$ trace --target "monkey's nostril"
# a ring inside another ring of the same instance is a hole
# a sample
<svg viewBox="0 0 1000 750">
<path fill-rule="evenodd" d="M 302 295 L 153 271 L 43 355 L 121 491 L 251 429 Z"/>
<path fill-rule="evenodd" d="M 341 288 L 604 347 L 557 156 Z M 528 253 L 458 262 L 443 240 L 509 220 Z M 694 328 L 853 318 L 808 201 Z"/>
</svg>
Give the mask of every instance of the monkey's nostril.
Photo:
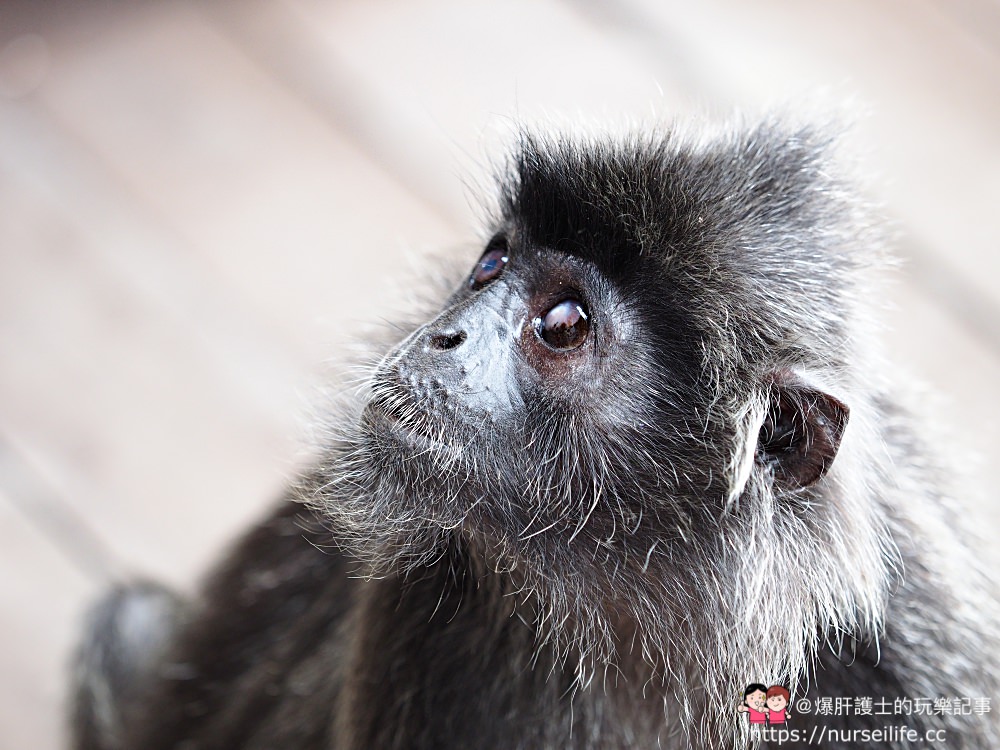
<svg viewBox="0 0 1000 750">
<path fill-rule="evenodd" d="M 430 338 L 430 348 L 440 351 L 447 351 L 458 347 L 466 340 L 467 334 L 463 331 L 454 332 L 454 333 L 434 335 Z"/>
</svg>

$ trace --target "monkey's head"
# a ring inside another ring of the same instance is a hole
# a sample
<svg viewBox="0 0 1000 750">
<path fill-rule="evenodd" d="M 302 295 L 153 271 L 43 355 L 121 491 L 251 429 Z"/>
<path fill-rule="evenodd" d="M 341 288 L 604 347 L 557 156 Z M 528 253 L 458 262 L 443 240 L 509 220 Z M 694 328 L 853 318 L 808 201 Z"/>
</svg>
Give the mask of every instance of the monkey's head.
<svg viewBox="0 0 1000 750">
<path fill-rule="evenodd" d="M 376 365 L 354 432 L 333 449 L 321 503 L 359 551 L 381 564 L 420 565 L 458 544 L 476 550 L 534 594 L 540 621 L 571 622 L 564 632 L 545 634 L 605 657 L 628 648 L 616 634 L 624 621 L 649 660 L 674 673 L 685 670 L 678 652 L 710 669 L 718 665 L 725 637 L 753 653 L 803 646 L 831 617 L 868 606 L 859 599 L 878 596 L 853 578 L 841 555 L 881 558 L 880 543 L 839 539 L 866 506 L 854 503 L 835 469 L 852 396 L 866 391 L 856 364 L 863 326 L 856 320 L 862 270 L 877 255 L 852 200 L 828 172 L 827 140 L 817 134 L 766 125 L 700 143 L 667 134 L 599 141 L 524 136 L 502 180 L 498 215 L 477 260 L 435 315 L 414 330 Z M 733 679 L 784 679 L 800 665 L 794 656 Z"/>
</svg>

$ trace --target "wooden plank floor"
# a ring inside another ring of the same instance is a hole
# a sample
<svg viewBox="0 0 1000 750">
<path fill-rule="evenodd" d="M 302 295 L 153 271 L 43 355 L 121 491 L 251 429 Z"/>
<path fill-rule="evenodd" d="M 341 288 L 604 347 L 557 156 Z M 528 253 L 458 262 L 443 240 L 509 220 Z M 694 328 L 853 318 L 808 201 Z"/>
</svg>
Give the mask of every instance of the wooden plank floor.
<svg viewBox="0 0 1000 750">
<path fill-rule="evenodd" d="M 263 510 L 301 459 L 301 434 L 309 409 L 322 401 L 325 366 L 348 338 L 401 305 L 415 257 L 442 249 L 477 256 L 476 192 L 517 121 L 562 122 L 590 127 L 782 105 L 791 110 L 847 100 L 866 113 L 847 138 L 875 177 L 870 190 L 898 226 L 898 252 L 906 262 L 893 289 L 886 346 L 941 395 L 937 408 L 978 463 L 982 510 L 1000 521 L 1000 500 L 986 470 L 1000 461 L 1000 210 L 1000 14 L 990 0 L 815 3 L 653 0 L 558 0 L 464 3 L 457 0 L 174 2 L 24 2 L 0 6 L 0 748 L 58 748 L 66 662 L 83 607 L 111 578 L 149 574 L 188 587 L 233 534 Z"/>
</svg>

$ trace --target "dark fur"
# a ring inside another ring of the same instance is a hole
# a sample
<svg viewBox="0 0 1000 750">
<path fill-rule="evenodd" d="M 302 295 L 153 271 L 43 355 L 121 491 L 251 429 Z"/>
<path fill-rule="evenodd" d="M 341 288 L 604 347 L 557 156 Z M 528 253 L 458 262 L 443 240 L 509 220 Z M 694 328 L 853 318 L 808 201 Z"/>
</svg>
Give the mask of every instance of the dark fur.
<svg viewBox="0 0 1000 750">
<path fill-rule="evenodd" d="M 176 626 L 167 656 L 141 671 L 143 685 L 113 731 L 102 736 L 86 718 L 77 724 L 78 748 L 534 748 L 745 747 L 750 736 L 737 707 L 747 683 L 785 684 L 796 696 L 998 697 L 996 600 L 953 504 L 958 490 L 936 437 L 906 412 L 905 399 L 870 332 L 875 271 L 886 263 L 862 205 L 841 180 L 826 137 L 770 122 L 707 139 L 660 134 L 601 141 L 525 137 L 504 178 L 494 229 L 511 243 L 503 295 L 566 273 L 593 303 L 594 356 L 512 356 L 459 348 L 455 322 L 478 298 L 463 284 L 429 325 L 373 353 L 383 360 L 332 420 L 321 459 L 283 506 L 236 548 Z M 947 729 L 947 747 L 1000 747 L 997 720 L 987 716 L 870 717 L 869 724 Z M 119 665 L 92 658 L 107 638 L 93 633 L 84 648 L 77 716 L 93 715 L 94 686 L 118 680 Z M 407 453 L 371 427 L 369 402 L 449 448 Z M 793 416 L 793 448 L 769 443 L 777 413 Z M 516 341 L 506 306 L 485 308 L 500 340 Z M 427 376 L 427 356 L 465 363 L 459 377 L 449 365 L 443 383 Z M 411 355 L 409 350 L 432 334 L 441 337 L 438 354 Z M 511 368 L 499 394 L 483 363 Z M 886 743 L 826 743 L 825 747 L 886 747 Z M 848 717 L 843 727 L 865 727 L 866 717 Z M 121 594 L 102 609 L 113 619 Z"/>
</svg>

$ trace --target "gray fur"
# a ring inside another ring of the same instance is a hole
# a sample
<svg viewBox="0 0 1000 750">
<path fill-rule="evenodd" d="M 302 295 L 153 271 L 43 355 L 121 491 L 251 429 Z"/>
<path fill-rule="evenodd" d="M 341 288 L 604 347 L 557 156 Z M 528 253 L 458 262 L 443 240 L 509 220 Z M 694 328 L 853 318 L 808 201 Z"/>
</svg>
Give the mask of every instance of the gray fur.
<svg viewBox="0 0 1000 750">
<path fill-rule="evenodd" d="M 511 268 L 482 298 L 515 299 L 537 268 L 576 274 L 607 310 L 607 331 L 582 382 L 569 371 L 526 379 L 524 354 L 471 354 L 461 372 L 426 378 L 416 351 L 431 333 L 453 331 L 471 297 L 464 285 L 424 327 L 414 322 L 406 339 L 373 345 L 369 378 L 329 418 L 321 458 L 290 494 L 309 508 L 286 504 L 237 548 L 212 578 L 149 684 L 145 709 L 117 739 L 79 747 L 256 747 L 363 748 L 514 747 L 533 748 L 744 747 L 755 742 L 735 706 L 747 682 L 784 683 L 795 696 L 997 697 L 1000 648 L 995 592 L 984 573 L 973 534 L 961 525 L 955 477 L 930 429 L 912 417 L 892 367 L 882 360 L 872 323 L 878 273 L 888 262 L 867 211 L 840 173 L 829 136 L 769 121 L 702 139 L 672 132 L 599 140 L 526 135 L 503 175 L 491 229 L 511 241 Z M 803 446 L 827 459 L 812 473 L 767 452 L 759 437 L 778 396 L 789 396 L 818 426 L 828 425 L 820 406 L 851 411 L 844 437 Z M 948 747 L 1000 747 L 999 723 L 989 715 L 901 717 L 896 723 L 947 730 Z M 427 431 L 433 450 L 406 454 L 373 431 L 364 409 L 371 403 L 394 413 L 400 426 Z M 514 335 L 506 307 L 488 308 L 499 341 Z M 849 717 L 845 727 L 883 726 L 883 720 Z M 828 742 L 825 747 L 886 747 L 886 743 Z M 97 705 L 92 691 L 83 690 L 79 705 Z M 514 373 L 497 388 L 495 367 Z"/>
</svg>

